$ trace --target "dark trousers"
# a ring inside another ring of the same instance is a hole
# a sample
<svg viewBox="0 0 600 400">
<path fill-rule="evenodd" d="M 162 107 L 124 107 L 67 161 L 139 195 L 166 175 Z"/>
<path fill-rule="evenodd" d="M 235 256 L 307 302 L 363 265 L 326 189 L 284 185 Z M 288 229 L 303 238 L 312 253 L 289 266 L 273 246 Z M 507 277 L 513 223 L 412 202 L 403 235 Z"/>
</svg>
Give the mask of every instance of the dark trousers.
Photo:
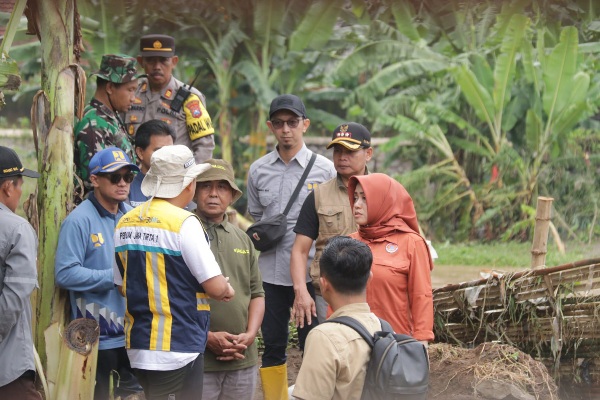
<svg viewBox="0 0 600 400">
<path fill-rule="evenodd" d="M 105 400 L 109 399 L 109 380 L 112 372 L 113 376 L 113 386 L 116 399 L 117 395 L 125 396 L 142 390 L 136 379 L 130 364 L 125 347 L 112 349 L 102 350 L 98 350 L 98 356 L 96 376 L 96 383 L 94 393 L 94 400 Z"/>
<path fill-rule="evenodd" d="M 271 284 L 263 282 L 263 286 L 265 293 L 265 312 L 261 328 L 265 348 L 262 358 L 262 367 L 267 367 L 281 365 L 286 363 L 286 353 L 289 332 L 290 310 L 293 305 L 295 294 L 292 286 L 284 286 Z M 305 323 L 304 327 L 298 331 L 299 346 L 303 351 L 306 338 L 310 330 L 318 324 L 317 318 L 313 318 L 310 326 Z M 308 283 L 307 288 L 312 298 L 315 298 L 314 288 L 312 284 Z"/>
<path fill-rule="evenodd" d="M 159 371 L 139 369 L 134 369 L 136 376 L 143 387 L 146 400 L 202 400 L 203 384 L 204 362 L 203 354 L 200 354 L 196 359 L 185 366 L 176 370 L 168 371 Z"/>
<path fill-rule="evenodd" d="M 27 371 L 20 377 L 8 384 L 0 387 L 0 399 L 5 400 L 42 400 L 41 394 L 36 390 L 35 381 L 35 371 L 30 370 Z"/>
</svg>

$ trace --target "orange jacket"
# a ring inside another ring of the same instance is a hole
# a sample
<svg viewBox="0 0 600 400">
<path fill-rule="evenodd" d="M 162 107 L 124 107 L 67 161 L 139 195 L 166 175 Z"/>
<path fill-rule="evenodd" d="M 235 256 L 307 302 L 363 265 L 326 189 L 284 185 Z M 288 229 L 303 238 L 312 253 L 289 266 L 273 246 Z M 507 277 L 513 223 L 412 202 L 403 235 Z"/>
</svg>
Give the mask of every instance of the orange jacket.
<svg viewBox="0 0 600 400">
<path fill-rule="evenodd" d="M 433 328 L 433 305 L 429 255 L 427 245 L 421 236 L 413 233 L 395 233 L 385 238 L 370 240 L 364 240 L 357 232 L 349 236 L 367 243 L 373 254 L 372 277 L 367 286 L 367 300 L 372 312 L 390 323 L 396 332 L 410 335 L 419 340 L 430 341 L 434 339 Z"/>
</svg>

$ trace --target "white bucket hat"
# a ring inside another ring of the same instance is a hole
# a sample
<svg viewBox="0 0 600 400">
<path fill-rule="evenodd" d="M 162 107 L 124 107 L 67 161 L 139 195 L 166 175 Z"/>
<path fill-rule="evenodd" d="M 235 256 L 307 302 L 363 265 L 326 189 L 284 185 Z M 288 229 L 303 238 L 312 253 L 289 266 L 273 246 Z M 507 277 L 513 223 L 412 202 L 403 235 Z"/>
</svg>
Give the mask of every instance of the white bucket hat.
<svg viewBox="0 0 600 400">
<path fill-rule="evenodd" d="M 210 164 L 196 164 L 193 154 L 187 146 L 181 145 L 172 145 L 163 147 L 152 154 L 151 159 L 150 168 L 142 181 L 141 188 L 143 194 L 148 197 L 169 198 L 177 197 L 190 183 L 195 181 L 197 176 L 203 172 L 211 168 Z"/>
</svg>

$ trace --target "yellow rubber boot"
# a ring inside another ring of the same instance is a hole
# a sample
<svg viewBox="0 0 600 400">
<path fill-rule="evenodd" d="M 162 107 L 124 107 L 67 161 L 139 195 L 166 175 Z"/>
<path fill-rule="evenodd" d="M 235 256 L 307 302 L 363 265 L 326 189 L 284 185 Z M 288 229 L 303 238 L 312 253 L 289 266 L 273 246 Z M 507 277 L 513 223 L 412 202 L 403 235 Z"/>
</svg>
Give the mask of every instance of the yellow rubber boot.
<svg viewBox="0 0 600 400">
<path fill-rule="evenodd" d="M 288 400 L 287 369 L 287 364 L 263 368 L 259 368 L 262 385 L 262 388 L 264 396 L 264 400 Z"/>
</svg>

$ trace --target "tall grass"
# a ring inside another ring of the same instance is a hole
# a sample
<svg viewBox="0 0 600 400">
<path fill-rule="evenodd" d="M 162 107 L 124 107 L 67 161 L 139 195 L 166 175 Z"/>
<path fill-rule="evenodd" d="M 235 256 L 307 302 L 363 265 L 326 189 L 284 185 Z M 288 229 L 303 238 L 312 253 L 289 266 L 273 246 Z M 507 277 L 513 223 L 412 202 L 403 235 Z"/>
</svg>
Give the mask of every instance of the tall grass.
<svg viewBox="0 0 600 400">
<path fill-rule="evenodd" d="M 436 265 L 454 265 L 488 267 L 498 268 L 511 267 L 529 268 L 531 261 L 531 243 L 507 242 L 488 244 L 473 243 L 455 244 L 442 244 L 434 246 L 439 257 L 435 262 Z M 596 242 L 591 245 L 574 242 L 566 243 L 566 254 L 560 254 L 554 243 L 550 241 L 548 245 L 548 252 L 546 260 L 546 266 L 555 266 L 582 259 L 600 257 L 600 242 Z"/>
</svg>

